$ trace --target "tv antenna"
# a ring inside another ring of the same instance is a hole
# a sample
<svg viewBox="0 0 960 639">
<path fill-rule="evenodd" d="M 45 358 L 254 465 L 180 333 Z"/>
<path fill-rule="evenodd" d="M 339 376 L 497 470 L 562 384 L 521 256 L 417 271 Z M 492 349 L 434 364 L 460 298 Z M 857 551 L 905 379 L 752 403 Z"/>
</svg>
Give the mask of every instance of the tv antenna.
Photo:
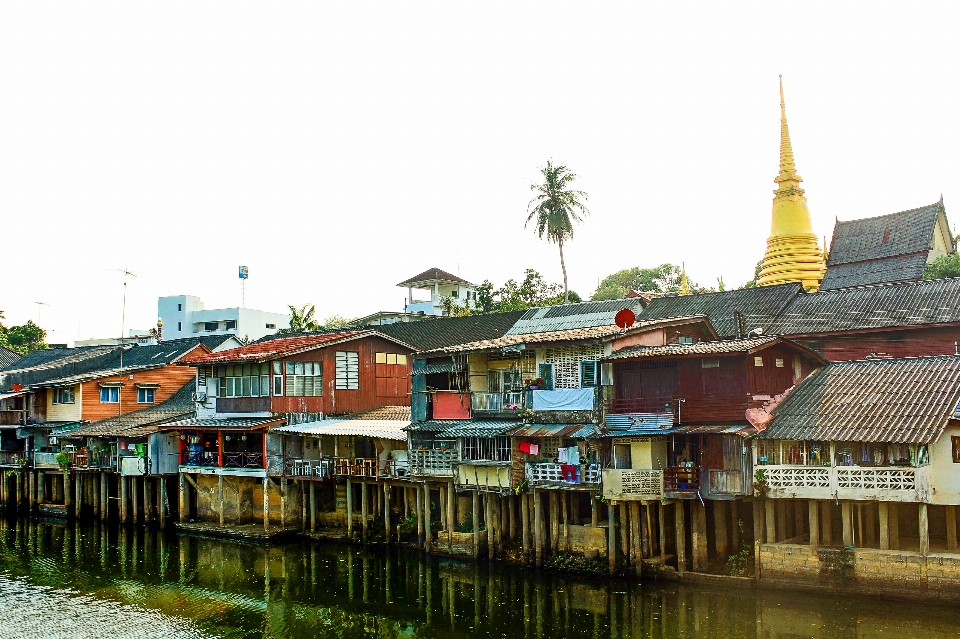
<svg viewBox="0 0 960 639">
<path fill-rule="evenodd" d="M 123 293 L 122 314 L 120 339 L 119 368 L 118 379 L 120 384 L 117 388 L 118 400 L 118 416 L 122 416 L 122 386 L 124 342 L 125 320 L 125 313 L 127 293 L 127 285 L 128 277 L 137 277 L 137 275 L 127 269 L 116 269 L 124 275 L 123 284 Z"/>
<path fill-rule="evenodd" d="M 45 306 L 49 307 L 50 305 L 44 302 L 40 301 L 36 301 L 33 303 L 37 305 L 37 324 L 40 325 L 41 321 L 41 307 Z"/>
</svg>

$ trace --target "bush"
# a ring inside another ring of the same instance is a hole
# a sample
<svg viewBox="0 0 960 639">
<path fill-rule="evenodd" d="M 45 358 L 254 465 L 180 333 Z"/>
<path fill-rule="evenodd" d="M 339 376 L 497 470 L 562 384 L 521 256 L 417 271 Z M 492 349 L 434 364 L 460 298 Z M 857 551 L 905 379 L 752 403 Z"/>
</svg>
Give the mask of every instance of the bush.
<svg viewBox="0 0 960 639">
<path fill-rule="evenodd" d="M 606 574 L 607 568 L 603 563 L 580 556 L 566 553 L 560 553 L 547 559 L 544 563 L 544 569 L 550 571 L 580 574 L 602 575 Z"/>
<path fill-rule="evenodd" d="M 64 452 L 60 452 L 55 456 L 55 460 L 62 469 L 66 469 L 70 466 L 71 460 L 69 456 Z"/>
</svg>

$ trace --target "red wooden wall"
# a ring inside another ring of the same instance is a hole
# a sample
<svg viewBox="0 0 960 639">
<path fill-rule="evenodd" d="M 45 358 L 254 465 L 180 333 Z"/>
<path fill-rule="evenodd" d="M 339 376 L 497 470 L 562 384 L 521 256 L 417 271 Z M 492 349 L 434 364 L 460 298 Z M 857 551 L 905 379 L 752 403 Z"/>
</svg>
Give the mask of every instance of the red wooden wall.
<svg viewBox="0 0 960 639">
<path fill-rule="evenodd" d="M 955 342 L 960 341 L 960 326 L 945 326 L 865 332 L 855 334 L 839 334 L 791 338 L 795 341 L 821 353 L 829 361 L 843 361 L 863 359 L 873 354 L 882 354 L 894 357 L 907 357 L 955 354 Z"/>
</svg>

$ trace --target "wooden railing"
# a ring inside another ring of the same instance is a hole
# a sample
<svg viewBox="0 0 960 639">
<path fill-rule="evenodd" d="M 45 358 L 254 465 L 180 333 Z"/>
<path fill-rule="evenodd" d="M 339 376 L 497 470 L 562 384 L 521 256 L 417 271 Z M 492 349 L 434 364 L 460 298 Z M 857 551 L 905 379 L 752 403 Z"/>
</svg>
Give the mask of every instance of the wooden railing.
<svg viewBox="0 0 960 639">
<path fill-rule="evenodd" d="M 700 486 L 700 469 L 696 467 L 669 467 L 664 472 L 664 492 L 695 492 L 699 490 Z"/>
<path fill-rule="evenodd" d="M 264 469 L 264 456 L 262 452 L 223 452 L 223 462 L 222 467 L 227 468 L 239 468 Z"/>
</svg>

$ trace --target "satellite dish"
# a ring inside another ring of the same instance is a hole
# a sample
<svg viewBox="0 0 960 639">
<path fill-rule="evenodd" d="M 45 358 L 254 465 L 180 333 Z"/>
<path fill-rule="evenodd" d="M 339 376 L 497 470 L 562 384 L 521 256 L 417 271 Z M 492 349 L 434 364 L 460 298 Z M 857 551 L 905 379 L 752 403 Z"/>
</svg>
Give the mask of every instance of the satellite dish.
<svg viewBox="0 0 960 639">
<path fill-rule="evenodd" d="M 636 317 L 633 311 L 628 308 L 627 309 L 623 309 L 616 314 L 615 319 L 615 324 L 622 329 L 625 330 L 634 324 Z"/>
<path fill-rule="evenodd" d="M 11 388 L 14 392 L 20 392 L 23 388 L 24 387 L 20 384 L 13 384 Z"/>
</svg>

